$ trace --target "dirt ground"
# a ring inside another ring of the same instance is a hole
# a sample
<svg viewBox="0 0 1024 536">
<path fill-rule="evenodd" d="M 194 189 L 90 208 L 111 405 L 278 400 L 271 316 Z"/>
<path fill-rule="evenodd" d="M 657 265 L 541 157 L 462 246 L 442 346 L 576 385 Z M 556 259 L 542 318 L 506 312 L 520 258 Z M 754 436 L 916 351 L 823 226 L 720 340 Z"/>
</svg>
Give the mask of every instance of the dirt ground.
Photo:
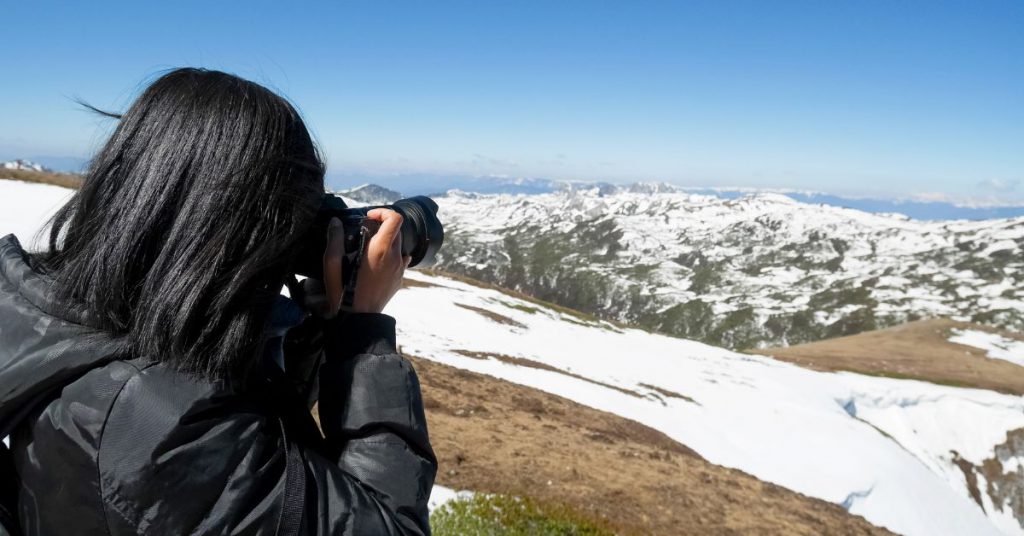
<svg viewBox="0 0 1024 536">
<path fill-rule="evenodd" d="M 891 328 L 789 347 L 754 350 L 750 352 L 770 356 L 812 369 L 828 371 L 852 371 L 866 374 L 915 379 L 956 386 L 985 388 L 1005 393 L 1020 395 L 1024 394 L 1024 368 L 1006 361 L 988 358 L 982 350 L 949 342 L 950 330 L 957 328 L 975 329 L 999 334 L 1012 339 L 1024 340 L 1024 336 L 983 326 L 945 319 L 934 319 L 909 323 Z"/>
<path fill-rule="evenodd" d="M 567 505 L 590 517 L 606 521 L 624 534 L 778 534 L 890 534 L 832 503 L 814 499 L 757 479 L 745 473 L 712 464 L 660 432 L 621 417 L 588 408 L 558 396 L 407 355 L 413 361 L 420 376 L 432 442 L 439 461 L 438 483 L 452 488 L 512 494 Z"/>
</svg>

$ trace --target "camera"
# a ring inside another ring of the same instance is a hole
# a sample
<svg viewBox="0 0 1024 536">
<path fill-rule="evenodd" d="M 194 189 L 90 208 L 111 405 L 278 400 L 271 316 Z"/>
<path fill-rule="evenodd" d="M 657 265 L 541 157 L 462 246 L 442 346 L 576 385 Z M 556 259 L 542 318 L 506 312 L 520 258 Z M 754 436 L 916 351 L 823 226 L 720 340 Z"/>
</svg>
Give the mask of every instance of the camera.
<svg viewBox="0 0 1024 536">
<path fill-rule="evenodd" d="M 444 235 L 443 227 L 436 214 L 439 206 L 427 196 L 418 196 L 399 200 L 391 205 L 381 205 L 349 208 L 341 197 L 326 193 L 314 221 L 299 247 L 299 251 L 293 262 L 293 273 L 316 279 L 323 280 L 323 257 L 327 242 L 327 230 L 331 219 L 336 217 L 341 221 L 344 235 L 345 255 L 342 262 L 342 288 L 351 290 L 369 239 L 376 232 L 378 221 L 365 218 L 368 212 L 376 208 L 392 209 L 404 218 L 401 228 L 402 254 L 412 256 L 410 267 L 419 265 L 430 266 L 435 262 L 437 252 L 443 243 Z"/>
</svg>

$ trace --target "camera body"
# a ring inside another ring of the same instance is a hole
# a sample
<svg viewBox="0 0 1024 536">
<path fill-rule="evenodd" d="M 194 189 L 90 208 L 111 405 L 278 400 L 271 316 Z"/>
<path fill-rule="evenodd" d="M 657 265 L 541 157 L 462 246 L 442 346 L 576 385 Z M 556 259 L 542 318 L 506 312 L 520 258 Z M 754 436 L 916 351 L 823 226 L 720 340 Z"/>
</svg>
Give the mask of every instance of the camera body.
<svg viewBox="0 0 1024 536">
<path fill-rule="evenodd" d="M 292 265 L 294 274 L 323 280 L 323 257 L 327 244 L 327 230 L 332 217 L 341 220 L 344 237 L 345 253 L 342 263 L 342 288 L 350 295 L 358 269 L 370 237 L 377 231 L 380 222 L 366 218 L 368 211 L 377 208 L 393 209 L 403 217 L 401 230 L 402 254 L 412 256 L 410 266 L 431 266 L 435 261 L 437 252 L 443 243 L 444 235 L 443 227 L 436 215 L 439 206 L 426 195 L 402 199 L 391 205 L 381 205 L 349 208 L 341 197 L 331 194 L 325 194 L 320 208 L 309 230 L 304 237 Z"/>
</svg>

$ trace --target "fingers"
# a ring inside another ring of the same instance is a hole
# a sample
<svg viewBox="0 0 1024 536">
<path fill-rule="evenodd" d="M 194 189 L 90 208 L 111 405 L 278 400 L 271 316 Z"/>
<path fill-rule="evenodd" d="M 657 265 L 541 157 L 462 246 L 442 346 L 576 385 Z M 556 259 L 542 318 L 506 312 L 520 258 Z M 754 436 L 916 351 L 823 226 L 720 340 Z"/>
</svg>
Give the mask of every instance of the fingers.
<svg viewBox="0 0 1024 536">
<path fill-rule="evenodd" d="M 333 316 L 340 308 L 343 290 L 341 286 L 342 276 L 342 261 L 344 254 L 344 231 L 342 223 L 338 218 L 332 218 L 328 227 L 327 245 L 324 255 L 323 263 L 324 281 L 328 316 Z"/>
<path fill-rule="evenodd" d="M 391 241 L 390 246 L 390 254 L 393 259 L 398 260 L 403 257 L 401 252 L 402 244 L 402 237 L 399 225 L 399 231 Z"/>
<path fill-rule="evenodd" d="M 377 220 L 382 222 L 380 228 L 371 240 L 368 248 L 370 256 L 382 262 L 389 253 L 397 259 L 401 256 L 401 228 L 403 220 L 402 216 L 393 210 L 377 208 L 370 210 L 367 214 L 368 218 Z"/>
</svg>

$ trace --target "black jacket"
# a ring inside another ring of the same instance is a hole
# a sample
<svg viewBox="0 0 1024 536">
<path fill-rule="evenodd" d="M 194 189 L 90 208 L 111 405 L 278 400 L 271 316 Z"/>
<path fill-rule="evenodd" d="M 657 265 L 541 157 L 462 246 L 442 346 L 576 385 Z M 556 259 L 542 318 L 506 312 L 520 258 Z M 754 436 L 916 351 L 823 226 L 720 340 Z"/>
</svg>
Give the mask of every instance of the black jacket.
<svg viewBox="0 0 1024 536">
<path fill-rule="evenodd" d="M 437 465 L 429 443 L 418 381 L 412 366 L 395 350 L 394 319 L 384 314 L 351 314 L 323 329 L 324 362 L 319 371 L 319 409 L 323 439 L 296 396 L 278 388 L 240 389 L 187 376 L 161 363 L 124 355 L 121 339 L 90 327 L 98 324 L 80 309 L 57 317 L 48 277 L 36 273 L 14 235 L 0 239 L 0 437 L 9 432 L 11 452 L 17 476 L 18 515 L 26 534 L 275 534 L 284 508 L 287 466 L 283 435 L 302 456 L 305 469 L 305 502 L 300 514 L 303 534 L 429 534 L 427 504 Z"/>
</svg>

